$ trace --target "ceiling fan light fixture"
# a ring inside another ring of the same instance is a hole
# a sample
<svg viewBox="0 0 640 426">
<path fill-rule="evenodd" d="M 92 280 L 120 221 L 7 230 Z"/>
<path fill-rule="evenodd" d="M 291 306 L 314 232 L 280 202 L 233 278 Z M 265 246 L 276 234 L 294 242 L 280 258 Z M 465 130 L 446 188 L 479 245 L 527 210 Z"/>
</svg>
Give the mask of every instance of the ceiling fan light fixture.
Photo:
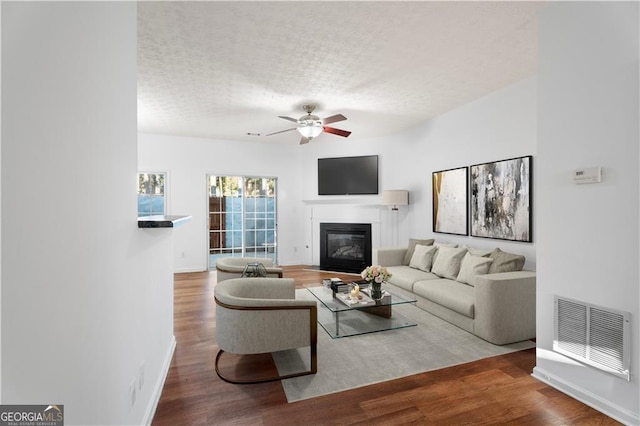
<svg viewBox="0 0 640 426">
<path fill-rule="evenodd" d="M 321 119 L 317 116 L 312 114 L 316 107 L 314 104 L 306 104 L 301 107 L 307 114 L 297 119 L 287 116 L 277 116 L 290 122 L 296 123 L 296 127 L 289 128 L 287 129 L 266 134 L 266 136 L 270 136 L 296 130 L 302 137 L 300 144 L 306 144 L 319 135 L 324 132 L 343 137 L 348 137 L 352 132 L 327 126 L 327 124 L 342 121 L 347 119 L 343 114 L 337 114 Z"/>
<path fill-rule="evenodd" d="M 300 134 L 304 137 L 309 139 L 317 137 L 323 130 L 323 126 L 322 122 L 319 117 L 310 114 L 303 117 L 298 121 L 298 125 L 297 129 Z"/>
</svg>

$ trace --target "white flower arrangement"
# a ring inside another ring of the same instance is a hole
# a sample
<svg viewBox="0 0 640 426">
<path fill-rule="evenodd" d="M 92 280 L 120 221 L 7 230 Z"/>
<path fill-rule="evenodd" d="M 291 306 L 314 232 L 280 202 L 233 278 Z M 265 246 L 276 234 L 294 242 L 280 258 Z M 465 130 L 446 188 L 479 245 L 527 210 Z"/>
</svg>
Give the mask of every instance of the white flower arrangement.
<svg viewBox="0 0 640 426">
<path fill-rule="evenodd" d="M 371 282 L 381 283 L 389 279 L 393 275 L 388 272 L 387 268 L 379 265 L 373 265 L 366 268 L 362 271 L 361 276 L 364 280 Z"/>
</svg>

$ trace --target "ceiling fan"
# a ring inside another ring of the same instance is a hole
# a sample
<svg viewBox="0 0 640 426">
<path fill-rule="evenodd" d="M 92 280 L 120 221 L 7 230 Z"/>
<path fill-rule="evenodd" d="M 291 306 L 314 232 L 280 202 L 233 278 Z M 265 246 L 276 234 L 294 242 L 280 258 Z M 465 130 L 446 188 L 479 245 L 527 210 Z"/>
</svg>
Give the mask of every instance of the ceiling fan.
<svg viewBox="0 0 640 426">
<path fill-rule="evenodd" d="M 297 127 L 292 128 L 268 134 L 265 136 L 269 136 L 294 130 L 297 130 L 302 136 L 299 144 L 306 144 L 323 132 L 329 133 L 344 137 L 348 137 L 352 132 L 326 126 L 326 124 L 342 121 L 347 119 L 344 115 L 338 114 L 322 119 L 317 116 L 312 114 L 316 107 L 316 105 L 308 104 L 301 107 L 308 114 L 296 119 L 285 116 L 278 116 L 280 118 L 297 123 Z"/>
</svg>

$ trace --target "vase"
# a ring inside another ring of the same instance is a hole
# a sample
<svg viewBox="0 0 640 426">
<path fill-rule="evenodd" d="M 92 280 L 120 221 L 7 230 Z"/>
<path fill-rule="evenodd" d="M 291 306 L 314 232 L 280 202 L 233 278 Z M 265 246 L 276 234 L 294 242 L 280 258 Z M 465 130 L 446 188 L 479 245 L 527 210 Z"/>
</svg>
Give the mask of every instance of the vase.
<svg viewBox="0 0 640 426">
<path fill-rule="evenodd" d="M 380 300 L 381 299 L 383 294 L 382 291 L 382 283 L 378 283 L 374 281 L 371 284 L 371 293 L 372 299 L 376 300 Z"/>
</svg>

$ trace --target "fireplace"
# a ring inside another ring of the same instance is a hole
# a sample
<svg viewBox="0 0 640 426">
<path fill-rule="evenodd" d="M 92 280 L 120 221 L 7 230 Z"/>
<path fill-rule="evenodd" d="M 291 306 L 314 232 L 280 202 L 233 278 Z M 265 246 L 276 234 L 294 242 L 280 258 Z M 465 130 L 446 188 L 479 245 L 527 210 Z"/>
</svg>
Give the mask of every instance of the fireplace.
<svg viewBox="0 0 640 426">
<path fill-rule="evenodd" d="M 333 271 L 355 273 L 359 273 L 371 264 L 372 254 L 371 224 L 337 223 L 320 223 L 320 269 L 324 270 Z"/>
</svg>

